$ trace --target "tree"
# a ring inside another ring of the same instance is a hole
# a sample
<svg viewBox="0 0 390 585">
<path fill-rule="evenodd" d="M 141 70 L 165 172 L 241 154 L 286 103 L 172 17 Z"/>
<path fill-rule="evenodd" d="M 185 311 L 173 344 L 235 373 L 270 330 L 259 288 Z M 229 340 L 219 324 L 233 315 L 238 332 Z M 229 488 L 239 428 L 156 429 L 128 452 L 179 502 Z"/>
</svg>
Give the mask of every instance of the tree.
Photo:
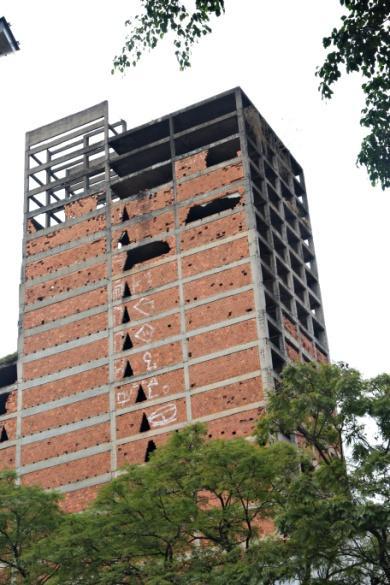
<svg viewBox="0 0 390 585">
<path fill-rule="evenodd" d="M 365 106 L 359 123 L 370 131 L 363 140 L 357 160 L 358 164 L 366 166 L 372 185 L 380 183 L 383 189 L 390 187 L 390 151 L 389 128 L 390 90 L 390 27 L 389 23 L 390 7 L 390 0 L 340 0 L 341 5 L 347 9 L 347 14 L 342 17 L 342 22 L 339 28 L 334 28 L 330 36 L 323 39 L 323 44 L 328 52 L 324 63 L 317 72 L 321 80 L 320 90 L 323 97 L 331 98 L 333 94 L 333 86 L 342 74 L 341 69 L 345 68 L 346 73 L 360 72 L 363 77 L 362 89 L 365 95 Z"/>
<path fill-rule="evenodd" d="M 380 184 L 384 190 L 390 186 L 389 108 L 390 104 L 390 35 L 389 24 L 390 0 L 339 0 L 348 13 L 341 18 L 341 25 L 333 30 L 329 36 L 323 39 L 323 44 L 328 53 L 323 64 L 317 71 L 320 81 L 319 89 L 323 97 L 327 99 L 332 97 L 334 84 L 341 76 L 343 66 L 346 73 L 359 72 L 363 77 L 362 89 L 365 95 L 365 101 L 360 124 L 370 131 L 363 140 L 357 159 L 357 163 L 366 167 L 372 185 Z M 184 2 L 177 0 L 141 0 L 142 12 L 124 23 L 131 29 L 120 54 L 114 58 L 113 71 L 117 70 L 123 73 L 131 66 L 136 66 L 144 52 L 155 48 L 160 40 L 172 32 L 176 58 L 181 69 L 189 68 L 192 47 L 201 38 L 211 32 L 210 21 L 212 17 L 220 17 L 225 11 L 224 0 L 196 0 L 194 10 L 189 10 Z"/>
<path fill-rule="evenodd" d="M 365 583 L 376 585 L 390 583 L 390 497 L 390 376 L 383 375 L 371 380 L 363 380 L 358 372 L 345 366 L 309 364 L 293 365 L 285 369 L 281 386 L 270 396 L 267 414 L 259 421 L 258 434 L 261 445 L 277 432 L 294 437 L 307 453 L 306 461 L 302 460 L 302 472 L 288 490 L 276 522 L 280 530 L 288 538 L 295 556 L 300 559 L 300 572 L 296 575 L 302 584 L 338 583 L 354 585 Z M 363 417 L 370 417 L 370 427 Z M 345 452 L 341 448 L 340 439 L 344 442 Z"/>
<path fill-rule="evenodd" d="M 38 548 L 42 546 L 60 525 L 63 516 L 58 505 L 60 496 L 53 492 L 46 492 L 39 487 L 18 485 L 15 484 L 15 474 L 8 472 L 0 472 L 0 562 L 2 566 L 0 570 L 0 584 L 5 585 L 15 585 L 19 584 L 32 585 L 45 585 L 56 572 L 58 567 L 55 563 L 47 562 L 37 554 Z"/>
<path fill-rule="evenodd" d="M 248 585 L 279 585 L 293 582 L 300 585 L 390 585 L 389 527 L 390 523 L 390 375 L 384 375 L 365 381 L 358 372 L 343 365 L 306 363 L 290 365 L 283 372 L 280 384 L 268 398 L 268 408 L 258 421 L 257 438 L 208 441 L 203 425 L 195 425 L 173 434 L 167 443 L 154 452 L 148 464 L 129 467 L 103 488 L 90 508 L 84 512 L 63 517 L 58 510 L 58 496 L 33 488 L 14 485 L 13 476 L 5 475 L 0 482 L 0 559 L 7 567 L 0 575 L 0 583 L 32 585 Z M 369 417 L 375 431 L 368 432 L 364 417 Z"/>
<path fill-rule="evenodd" d="M 126 39 L 121 54 L 114 58 L 114 70 L 117 69 L 123 73 L 128 67 L 136 65 L 145 51 L 156 47 L 160 39 L 170 32 L 174 34 L 175 55 L 182 70 L 190 66 L 190 57 L 192 46 L 202 37 L 210 33 L 211 29 L 209 25 L 210 17 L 214 16 L 219 17 L 224 11 L 224 0 L 196 0 L 194 10 L 189 10 L 184 2 L 177 0 L 141 0 L 142 8 L 142 13 L 137 15 L 131 20 L 126 20 L 125 25 L 130 27 L 130 33 Z"/>
<path fill-rule="evenodd" d="M 244 440 L 206 442 L 204 427 L 196 425 L 172 436 L 168 444 L 154 453 L 147 465 L 130 467 L 104 488 L 89 511 L 69 518 L 51 541 L 50 558 L 61 566 L 53 582 L 65 585 L 77 583 L 100 585 L 150 585 L 203 583 L 206 575 L 209 583 L 220 583 L 228 567 L 231 573 L 248 573 L 248 563 L 241 563 L 245 552 L 257 547 L 257 542 L 263 529 L 261 519 L 272 517 L 281 491 L 295 474 L 298 465 L 294 447 L 284 442 L 265 448 Z"/>
</svg>

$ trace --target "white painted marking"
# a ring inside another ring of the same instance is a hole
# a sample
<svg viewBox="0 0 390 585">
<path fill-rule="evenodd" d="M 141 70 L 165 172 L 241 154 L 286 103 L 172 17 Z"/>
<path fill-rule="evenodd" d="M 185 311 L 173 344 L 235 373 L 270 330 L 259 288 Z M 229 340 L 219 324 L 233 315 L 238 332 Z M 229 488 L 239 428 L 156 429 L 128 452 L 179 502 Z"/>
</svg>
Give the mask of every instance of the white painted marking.
<svg viewBox="0 0 390 585">
<path fill-rule="evenodd" d="M 151 352 L 148 351 L 143 354 L 143 360 L 146 365 L 147 372 L 148 371 L 152 371 L 158 368 L 156 363 L 152 363 L 152 359 L 153 360 Z"/>
<path fill-rule="evenodd" d="M 153 339 L 153 335 L 155 330 L 155 328 L 151 325 L 147 323 L 143 325 L 142 325 L 139 330 L 135 333 L 134 337 L 146 343 L 148 343 Z"/>
<path fill-rule="evenodd" d="M 149 299 L 145 297 L 141 297 L 134 306 L 134 310 L 138 311 L 141 315 L 148 316 L 150 316 L 154 310 L 155 304 L 154 300 L 153 299 Z"/>
<path fill-rule="evenodd" d="M 148 415 L 148 421 L 151 427 L 157 427 L 164 426 L 176 420 L 177 418 L 177 408 L 175 403 L 169 403 L 159 408 L 155 411 Z"/>
</svg>

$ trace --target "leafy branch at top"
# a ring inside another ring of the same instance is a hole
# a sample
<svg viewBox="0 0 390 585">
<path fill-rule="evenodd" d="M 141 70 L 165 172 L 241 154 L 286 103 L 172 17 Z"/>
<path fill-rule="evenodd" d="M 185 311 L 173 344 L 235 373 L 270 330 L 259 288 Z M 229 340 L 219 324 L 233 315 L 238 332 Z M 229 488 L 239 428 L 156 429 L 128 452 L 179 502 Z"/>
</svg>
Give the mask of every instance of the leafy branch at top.
<svg viewBox="0 0 390 585">
<path fill-rule="evenodd" d="M 362 86 L 365 97 L 365 105 L 362 110 L 360 124 L 369 131 L 363 140 L 357 159 L 358 165 L 366 166 L 370 180 L 373 185 L 380 184 L 383 190 L 390 186 L 390 151 L 389 128 L 390 88 L 390 0 L 340 0 L 341 5 L 347 9 L 347 14 L 343 16 L 341 26 L 333 29 L 331 35 L 323 39 L 323 45 L 328 51 L 324 64 L 318 69 L 317 74 L 321 80 L 319 89 L 324 98 L 332 98 L 334 83 L 341 77 L 343 67 L 347 73 L 360 72 L 364 79 Z"/>
<path fill-rule="evenodd" d="M 143 11 L 131 20 L 127 20 L 125 24 L 130 28 L 130 33 L 127 37 L 121 53 L 114 58 L 113 71 L 118 70 L 123 73 L 128 67 L 136 65 L 145 51 L 155 48 L 161 39 L 171 31 L 174 35 L 175 54 L 181 69 L 189 68 L 190 62 L 191 48 L 200 38 L 210 33 L 211 29 L 209 23 L 212 16 L 220 17 L 224 10 L 224 0 L 196 0 L 194 10 L 190 12 L 185 3 L 178 0 L 141 0 Z"/>
</svg>

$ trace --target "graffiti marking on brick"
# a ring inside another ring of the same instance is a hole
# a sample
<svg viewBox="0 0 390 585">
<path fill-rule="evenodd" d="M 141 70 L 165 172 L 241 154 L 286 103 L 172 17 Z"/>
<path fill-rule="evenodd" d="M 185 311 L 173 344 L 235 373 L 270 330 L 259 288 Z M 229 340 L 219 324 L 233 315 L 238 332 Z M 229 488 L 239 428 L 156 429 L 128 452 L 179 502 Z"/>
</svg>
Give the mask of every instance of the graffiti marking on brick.
<svg viewBox="0 0 390 585">
<path fill-rule="evenodd" d="M 146 366 L 147 371 L 152 371 L 156 369 L 157 369 L 157 365 L 153 360 L 151 352 L 148 351 L 143 354 L 143 360 Z"/>
<path fill-rule="evenodd" d="M 175 421 L 177 418 L 177 408 L 175 403 L 169 403 L 159 408 L 155 411 L 148 415 L 148 421 L 151 427 L 157 427 L 164 426 Z"/>
<path fill-rule="evenodd" d="M 134 306 L 134 310 L 138 311 L 141 315 L 148 316 L 152 314 L 154 310 L 155 304 L 153 299 L 148 299 L 145 297 L 141 297 Z"/>
<path fill-rule="evenodd" d="M 113 299 L 113 300 L 117 300 L 121 298 L 122 296 L 123 286 L 120 284 L 118 284 L 114 286 L 112 295 Z"/>
<path fill-rule="evenodd" d="M 132 389 L 128 389 L 130 390 L 118 391 L 116 396 L 117 402 L 118 405 L 122 406 L 130 401 L 132 397 Z"/>
<path fill-rule="evenodd" d="M 139 330 L 135 333 L 134 337 L 146 343 L 148 343 L 152 341 L 154 332 L 155 330 L 153 326 L 147 323 L 143 325 L 142 325 Z"/>
</svg>

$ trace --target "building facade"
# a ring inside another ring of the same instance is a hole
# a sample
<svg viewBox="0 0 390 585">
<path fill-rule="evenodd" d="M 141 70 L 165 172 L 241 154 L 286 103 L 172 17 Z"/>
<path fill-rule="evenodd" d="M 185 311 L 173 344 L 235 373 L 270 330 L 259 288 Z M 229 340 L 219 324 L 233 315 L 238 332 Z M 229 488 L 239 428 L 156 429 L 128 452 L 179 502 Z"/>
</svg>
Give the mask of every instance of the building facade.
<svg viewBox="0 0 390 585">
<path fill-rule="evenodd" d="M 152 452 L 167 440 L 170 433 L 196 420 L 206 423 L 210 439 L 249 436 L 286 361 L 329 359 L 303 170 L 239 87 L 129 131 L 123 121 L 109 124 L 107 102 L 27 133 L 23 255 L 18 352 L 18 385 L 1 373 L 9 364 L 0 369 L 3 439 L 0 443 L 0 464 L 15 468 L 23 482 L 65 491 L 68 510 L 80 510 L 123 464 L 146 462 Z"/>
</svg>

